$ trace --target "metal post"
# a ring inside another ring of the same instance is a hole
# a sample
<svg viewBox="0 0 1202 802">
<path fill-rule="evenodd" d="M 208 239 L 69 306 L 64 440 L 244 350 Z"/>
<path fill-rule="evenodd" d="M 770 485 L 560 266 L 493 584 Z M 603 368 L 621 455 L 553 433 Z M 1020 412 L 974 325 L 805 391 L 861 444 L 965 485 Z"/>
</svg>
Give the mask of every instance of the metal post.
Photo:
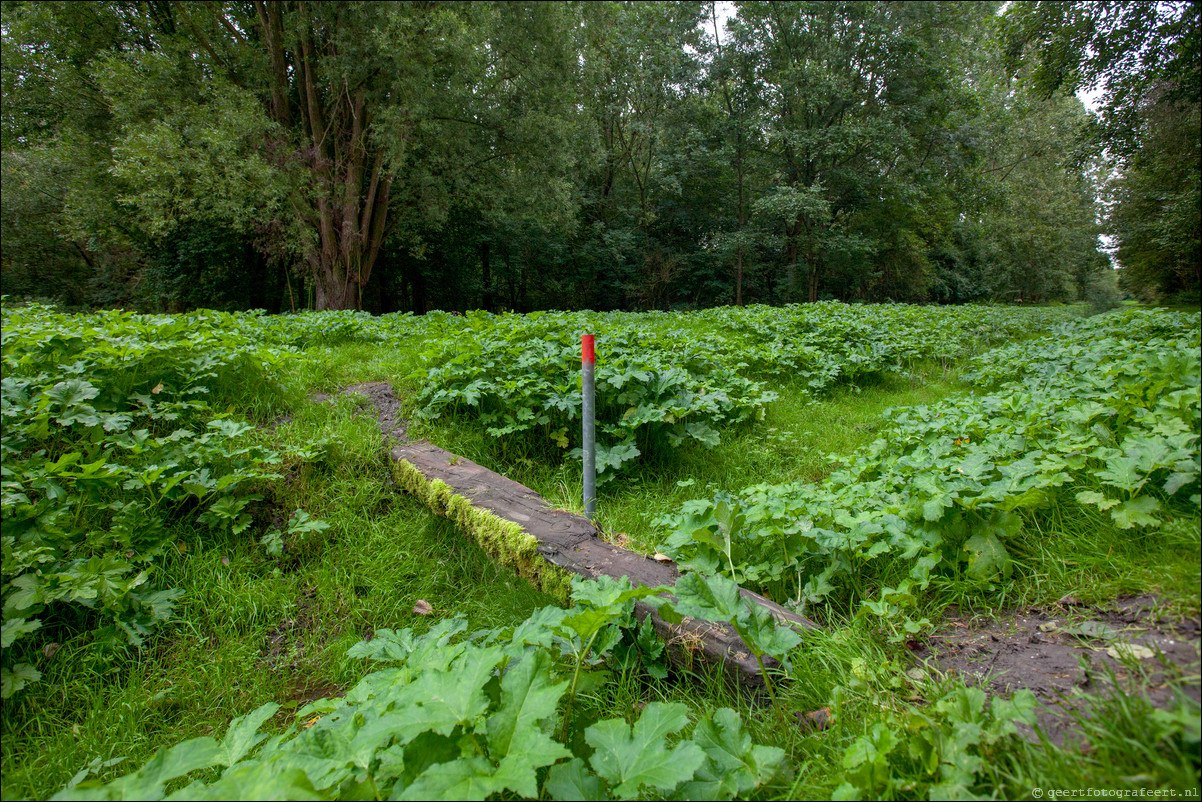
<svg viewBox="0 0 1202 802">
<path fill-rule="evenodd" d="M 583 496 L 585 515 L 590 521 L 594 519 L 596 503 L 595 474 L 595 414 L 594 381 L 595 362 L 594 335 L 586 334 L 582 336 L 582 412 L 583 434 Z"/>
</svg>

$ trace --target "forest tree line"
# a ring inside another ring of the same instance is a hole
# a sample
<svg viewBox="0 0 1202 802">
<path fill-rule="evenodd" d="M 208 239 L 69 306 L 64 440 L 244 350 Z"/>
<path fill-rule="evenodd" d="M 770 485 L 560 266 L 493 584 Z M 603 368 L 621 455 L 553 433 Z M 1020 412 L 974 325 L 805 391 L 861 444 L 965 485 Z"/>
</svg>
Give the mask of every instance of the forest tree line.
<svg viewBox="0 0 1202 802">
<path fill-rule="evenodd" d="M 1196 296 L 1199 288 L 1199 7 L 1197 2 L 905 2 L 175 2 L 3 3 L 1 291 L 9 296 L 50 299 L 69 307 L 118 306 L 150 310 L 352 308 L 391 310 L 664 309 L 825 299 L 930 302 L 1074 300 L 1124 291 L 1146 300 Z M 1077 90 L 1099 93 L 1097 113 L 1082 106 Z M 1119 271 L 1098 245 L 1102 233 L 1112 242 Z"/>
</svg>

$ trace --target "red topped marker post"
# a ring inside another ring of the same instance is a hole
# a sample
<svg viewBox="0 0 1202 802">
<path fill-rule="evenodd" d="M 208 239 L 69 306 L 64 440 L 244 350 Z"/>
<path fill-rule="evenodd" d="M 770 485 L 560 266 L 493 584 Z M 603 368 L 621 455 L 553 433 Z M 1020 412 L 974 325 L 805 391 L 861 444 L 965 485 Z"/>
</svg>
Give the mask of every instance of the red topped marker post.
<svg viewBox="0 0 1202 802">
<path fill-rule="evenodd" d="M 583 494 L 585 516 L 591 521 L 595 518 L 596 498 L 595 475 L 595 358 L 594 335 L 585 333 L 581 340 L 582 366 L 582 408 Z"/>
</svg>

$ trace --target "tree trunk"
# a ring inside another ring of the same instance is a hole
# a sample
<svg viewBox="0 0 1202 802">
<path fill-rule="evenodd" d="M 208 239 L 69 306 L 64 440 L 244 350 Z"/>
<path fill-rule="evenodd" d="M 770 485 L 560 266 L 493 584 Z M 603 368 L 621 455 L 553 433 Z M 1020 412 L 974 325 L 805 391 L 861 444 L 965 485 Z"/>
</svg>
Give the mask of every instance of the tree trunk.
<svg viewBox="0 0 1202 802">
<path fill-rule="evenodd" d="M 741 244 L 737 249 L 736 258 L 736 267 L 735 304 L 738 306 L 743 306 L 742 288 L 743 284 L 743 252 Z"/>
<path fill-rule="evenodd" d="M 808 301 L 811 303 L 817 302 L 819 278 L 816 255 L 811 249 L 807 254 L 806 258 L 808 267 Z"/>
<path fill-rule="evenodd" d="M 358 290 L 358 285 L 348 280 L 336 269 L 330 265 L 318 265 L 317 279 L 315 287 L 315 306 L 316 310 L 339 309 L 352 309 L 357 308 L 359 299 Z"/>
<path fill-rule="evenodd" d="M 321 27 L 307 19 L 299 31 L 286 33 L 278 4 L 259 2 L 254 4 L 272 75 L 270 112 L 274 120 L 285 128 L 298 118 L 307 144 L 301 155 L 310 171 L 312 205 L 300 212 L 317 232 L 317 243 L 305 257 L 313 283 L 316 309 L 361 309 L 364 286 L 368 281 L 384 238 L 392 180 L 384 170 L 384 156 L 373 146 L 370 130 L 373 115 L 365 86 L 351 87 L 345 80 L 327 87 L 320 74 L 321 60 L 333 52 L 322 40 Z M 309 16 L 305 6 L 298 7 L 303 18 Z"/>
<path fill-rule="evenodd" d="M 483 288 L 482 297 L 482 304 L 484 309 L 491 313 L 496 311 L 495 294 L 493 288 L 493 280 L 490 261 L 490 243 L 486 240 L 481 243 L 480 249 Z"/>
</svg>

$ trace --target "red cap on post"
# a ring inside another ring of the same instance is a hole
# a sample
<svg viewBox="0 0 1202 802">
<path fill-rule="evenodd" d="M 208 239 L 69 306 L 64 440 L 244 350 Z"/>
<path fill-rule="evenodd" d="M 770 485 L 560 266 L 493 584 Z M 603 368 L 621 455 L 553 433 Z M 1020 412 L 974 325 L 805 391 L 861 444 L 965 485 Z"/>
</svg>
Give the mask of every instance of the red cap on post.
<svg viewBox="0 0 1202 802">
<path fill-rule="evenodd" d="M 582 364 L 595 364 L 594 335 L 590 334 L 582 335 Z"/>
</svg>

